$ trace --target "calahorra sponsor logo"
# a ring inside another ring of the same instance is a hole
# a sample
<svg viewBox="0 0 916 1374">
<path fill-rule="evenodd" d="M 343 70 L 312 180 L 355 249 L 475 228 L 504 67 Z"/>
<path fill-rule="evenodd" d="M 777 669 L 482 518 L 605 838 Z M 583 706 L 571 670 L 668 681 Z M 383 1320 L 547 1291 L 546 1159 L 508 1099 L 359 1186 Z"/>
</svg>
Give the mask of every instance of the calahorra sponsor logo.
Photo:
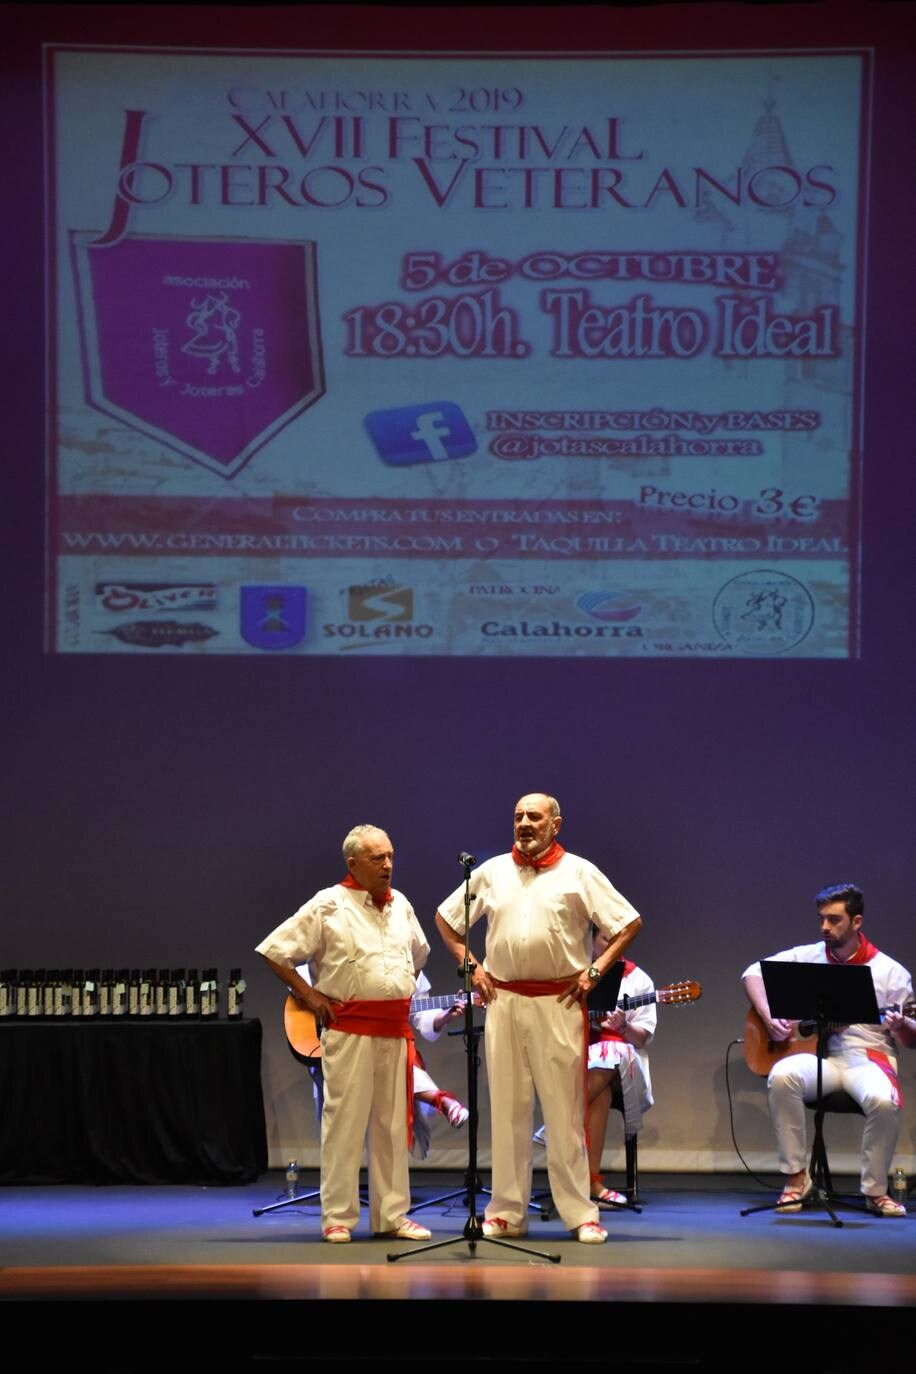
<svg viewBox="0 0 916 1374">
<path fill-rule="evenodd" d="M 576 609 L 588 616 L 588 621 L 572 621 L 566 618 L 533 617 L 514 620 L 487 620 L 480 625 L 480 632 L 485 639 L 500 638 L 513 638 L 551 640 L 639 639 L 643 637 L 643 628 L 634 622 L 641 610 L 640 604 L 627 594 L 602 591 L 590 591 L 580 595 L 575 602 Z"/>
<path fill-rule="evenodd" d="M 614 624 L 623 624 L 633 621 L 641 612 L 641 605 L 624 592 L 611 593 L 603 590 L 585 592 L 577 598 L 576 606 L 591 617 L 603 623 Z"/>
</svg>

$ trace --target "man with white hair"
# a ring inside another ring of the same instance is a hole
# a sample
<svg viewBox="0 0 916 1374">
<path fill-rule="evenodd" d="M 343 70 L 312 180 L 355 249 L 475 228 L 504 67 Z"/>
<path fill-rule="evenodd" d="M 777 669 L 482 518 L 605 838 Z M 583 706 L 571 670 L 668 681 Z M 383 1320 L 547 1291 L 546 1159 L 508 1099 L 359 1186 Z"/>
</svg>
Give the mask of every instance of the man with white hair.
<svg viewBox="0 0 916 1374">
<path fill-rule="evenodd" d="M 359 1216 L 358 1178 L 364 1139 L 368 1136 L 370 1223 L 373 1233 L 391 1238 L 427 1240 L 431 1232 L 406 1217 L 410 1204 L 408 1162 L 414 1045 L 408 1017 L 417 974 L 429 955 L 429 946 L 405 895 L 391 888 L 393 849 L 387 834 L 372 824 L 351 829 L 342 846 L 348 872 L 339 884 L 323 889 L 256 947 L 270 967 L 323 1026 L 324 1104 L 321 1139 L 321 1198 L 323 1239 L 333 1243 L 349 1242 Z M 295 967 L 308 962 L 312 976 L 311 987 Z"/>
<path fill-rule="evenodd" d="M 562 822 L 558 801 L 542 792 L 523 796 L 515 806 L 513 851 L 485 862 L 474 872 L 470 924 L 487 917 L 486 958 L 473 969 L 473 985 L 487 1008 L 486 1053 L 491 1105 L 492 1193 L 482 1228 L 486 1236 L 520 1236 L 525 1233 L 531 1186 L 533 1105 L 536 1092 L 545 1120 L 549 1183 L 558 1214 L 581 1243 L 605 1242 L 608 1233 L 598 1224 L 598 1205 L 591 1197 L 585 1126 L 585 1087 L 588 1020 L 584 1005 L 590 991 L 631 942 L 643 924 L 638 913 L 594 865 L 565 851 L 556 838 Z M 435 920 L 448 950 L 459 963 L 464 957 L 464 890 L 461 886 L 442 903 Z M 592 924 L 608 938 L 600 956 L 592 958 Z"/>
</svg>

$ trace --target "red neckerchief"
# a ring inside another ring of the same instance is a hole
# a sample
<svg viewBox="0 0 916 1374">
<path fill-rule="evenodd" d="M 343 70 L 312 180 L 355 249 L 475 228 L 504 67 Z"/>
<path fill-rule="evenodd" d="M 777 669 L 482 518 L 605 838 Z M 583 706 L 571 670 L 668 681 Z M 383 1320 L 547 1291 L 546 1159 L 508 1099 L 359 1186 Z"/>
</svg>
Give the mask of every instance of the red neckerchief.
<svg viewBox="0 0 916 1374">
<path fill-rule="evenodd" d="M 859 944 L 855 952 L 850 958 L 845 960 L 839 959 L 834 955 L 829 947 L 825 947 L 828 963 L 855 965 L 865 964 L 871 961 L 880 951 L 871 943 L 860 929 L 859 934 Z"/>
<path fill-rule="evenodd" d="M 530 867 L 536 870 L 546 869 L 552 867 L 562 858 L 566 851 L 555 839 L 547 848 L 538 855 L 530 857 L 521 853 L 514 844 L 511 853 L 514 862 L 521 867 Z"/>
<path fill-rule="evenodd" d="M 371 899 L 373 903 L 379 911 L 384 910 L 385 906 L 392 901 L 392 891 L 389 886 L 383 898 L 378 898 L 370 893 Z M 340 881 L 340 885 L 346 888 L 367 892 L 369 890 L 360 885 L 349 873 Z"/>
</svg>

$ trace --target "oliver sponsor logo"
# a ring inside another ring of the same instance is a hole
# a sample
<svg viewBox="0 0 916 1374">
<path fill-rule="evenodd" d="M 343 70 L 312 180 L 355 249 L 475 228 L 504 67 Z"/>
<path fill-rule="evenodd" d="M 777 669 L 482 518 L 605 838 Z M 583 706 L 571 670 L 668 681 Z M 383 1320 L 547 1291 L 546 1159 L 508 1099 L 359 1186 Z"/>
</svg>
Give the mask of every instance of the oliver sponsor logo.
<svg viewBox="0 0 916 1374">
<path fill-rule="evenodd" d="M 96 584 L 95 593 L 99 607 L 114 612 L 205 610 L 216 609 L 216 585 L 208 583 L 182 583 L 109 581 Z"/>
</svg>

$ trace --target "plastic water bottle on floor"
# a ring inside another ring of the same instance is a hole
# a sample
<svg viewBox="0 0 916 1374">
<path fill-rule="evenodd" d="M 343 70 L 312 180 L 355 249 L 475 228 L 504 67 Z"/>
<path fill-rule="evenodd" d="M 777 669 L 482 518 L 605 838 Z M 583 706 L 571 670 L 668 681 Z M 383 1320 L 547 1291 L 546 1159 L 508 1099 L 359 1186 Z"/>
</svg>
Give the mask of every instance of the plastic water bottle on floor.
<svg viewBox="0 0 916 1374">
<path fill-rule="evenodd" d="M 904 1206 L 908 1203 L 909 1185 L 907 1175 L 902 1167 L 898 1167 L 894 1169 L 892 1178 L 891 1195 L 894 1201 Z"/>
</svg>

